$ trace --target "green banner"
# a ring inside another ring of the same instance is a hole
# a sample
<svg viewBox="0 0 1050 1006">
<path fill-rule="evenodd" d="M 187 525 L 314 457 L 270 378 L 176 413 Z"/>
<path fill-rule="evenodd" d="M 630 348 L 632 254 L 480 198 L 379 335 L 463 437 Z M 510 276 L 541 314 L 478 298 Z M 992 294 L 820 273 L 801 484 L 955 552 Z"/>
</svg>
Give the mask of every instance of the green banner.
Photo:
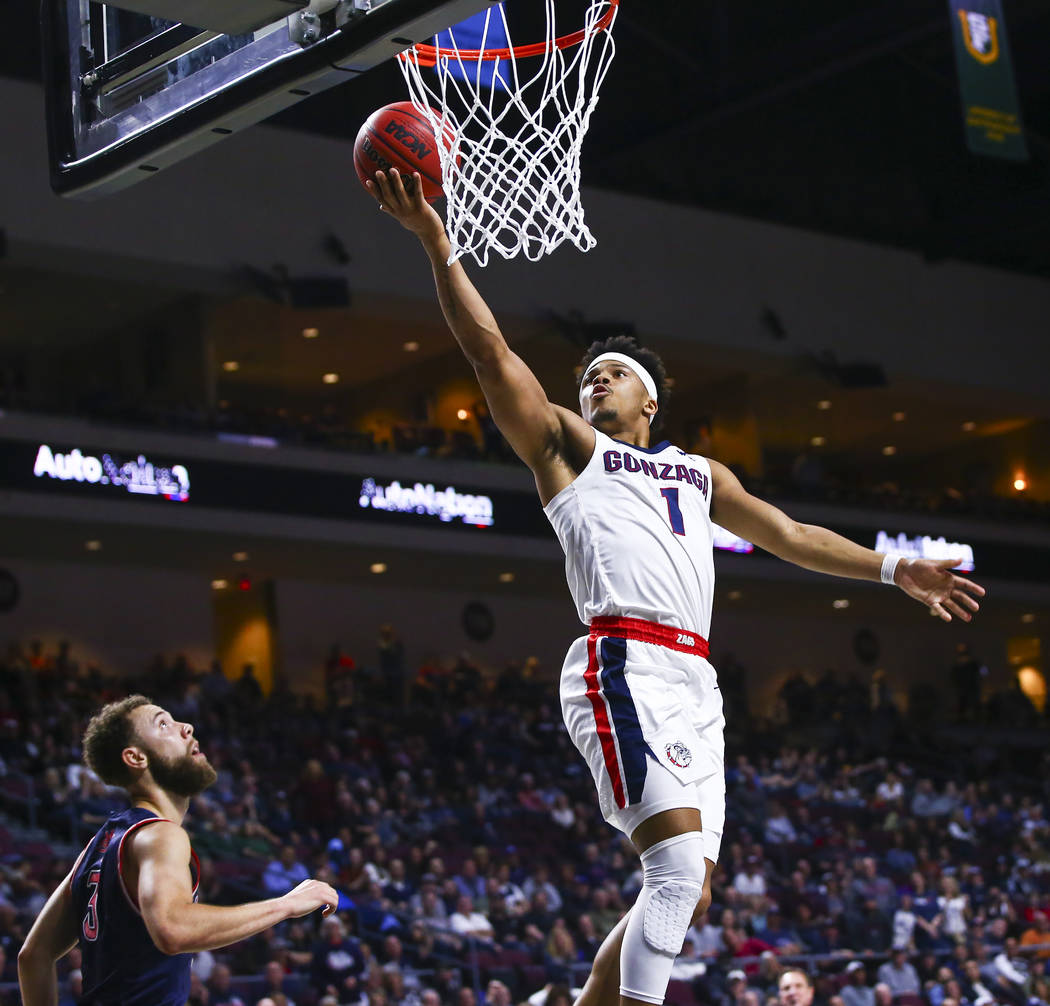
<svg viewBox="0 0 1050 1006">
<path fill-rule="evenodd" d="M 973 153 L 1015 160 L 1028 160 L 1028 153 L 1015 83 L 1001 0 L 949 0 L 954 41 L 968 147 Z"/>
</svg>

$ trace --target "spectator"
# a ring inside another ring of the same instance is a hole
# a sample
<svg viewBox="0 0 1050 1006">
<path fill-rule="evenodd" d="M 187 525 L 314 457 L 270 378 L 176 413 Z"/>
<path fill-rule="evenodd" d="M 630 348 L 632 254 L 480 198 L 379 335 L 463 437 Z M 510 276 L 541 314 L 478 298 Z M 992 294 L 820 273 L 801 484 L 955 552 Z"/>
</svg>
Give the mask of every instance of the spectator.
<svg viewBox="0 0 1050 1006">
<path fill-rule="evenodd" d="M 847 984 L 842 987 L 840 994 L 845 1006 L 876 1006 L 875 994 L 874 989 L 867 985 L 867 974 L 865 964 L 860 961 L 851 961 L 846 968 Z"/>
<path fill-rule="evenodd" d="M 964 1000 L 976 1006 L 996 1002 L 995 996 L 984 982 L 977 960 L 967 959 L 963 966 L 963 974 L 961 982 L 962 991 Z"/>
<path fill-rule="evenodd" d="M 955 877 L 943 877 L 942 882 L 942 894 L 937 900 L 938 914 L 933 923 L 949 938 L 958 944 L 965 941 L 967 932 L 967 924 L 971 914 L 966 896 L 960 893 L 959 884 Z"/>
<path fill-rule="evenodd" d="M 761 862 L 757 856 L 748 856 L 744 869 L 737 873 L 733 881 L 733 887 L 740 895 L 744 896 L 752 907 L 758 907 L 765 898 L 767 891 L 767 886 Z"/>
<path fill-rule="evenodd" d="M 486 897 L 486 886 L 484 878 L 479 876 L 476 862 L 469 858 L 463 861 L 460 873 L 454 877 L 455 884 L 460 894 L 469 897 L 476 903 L 483 902 Z"/>
<path fill-rule="evenodd" d="M 921 988 L 918 974 L 914 966 L 908 961 L 906 949 L 895 947 L 891 953 L 890 960 L 879 967 L 877 974 L 878 981 L 888 986 L 893 997 L 904 995 L 914 996 L 920 994 Z"/>
<path fill-rule="evenodd" d="M 388 703 L 403 709 L 408 703 L 408 678 L 405 665 L 404 646 L 391 623 L 384 623 L 379 627 L 378 644 L 378 655 L 379 669 L 384 688 L 384 697 Z"/>
<path fill-rule="evenodd" d="M 359 1003 L 362 997 L 362 981 L 366 966 L 361 945 L 357 939 L 348 936 L 345 925 L 339 916 L 331 915 L 321 923 L 321 938 L 314 948 L 311 980 L 314 988 L 326 994 L 336 995 L 340 1003 Z"/>
<path fill-rule="evenodd" d="M 765 841 L 770 844 L 793 843 L 798 840 L 797 832 L 789 817 L 781 804 L 772 801 L 769 806 L 769 810 L 765 825 L 764 834 Z"/>
<path fill-rule="evenodd" d="M 288 1006 L 295 1006 L 294 1002 L 288 995 L 286 988 L 288 981 L 288 977 L 280 961 L 272 960 L 265 965 L 264 972 L 264 994 L 272 998 L 284 995 Z"/>
<path fill-rule="evenodd" d="M 278 897 L 284 895 L 309 878 L 310 874 L 303 862 L 298 861 L 294 847 L 287 845 L 282 848 L 279 858 L 272 861 L 267 865 L 262 879 L 264 888 L 271 897 Z"/>
<path fill-rule="evenodd" d="M 971 654 L 968 644 L 959 642 L 956 649 L 956 658 L 949 674 L 956 699 L 956 716 L 959 721 L 973 721 L 979 718 L 981 693 L 981 665 Z"/>
<path fill-rule="evenodd" d="M 1038 910 L 1032 913 L 1032 925 L 1022 933 L 1020 943 L 1021 947 L 1042 947 L 1044 948 L 1031 951 L 1034 960 L 1038 962 L 1050 961 L 1050 922 L 1045 912 Z"/>
<path fill-rule="evenodd" d="M 778 983 L 779 1006 L 812 1006 L 814 995 L 814 986 L 807 972 L 790 968 L 781 973 Z M 730 972 L 731 978 L 734 972 Z"/>
<path fill-rule="evenodd" d="M 457 901 L 456 911 L 449 917 L 450 930 L 459 936 L 470 938 L 487 943 L 491 942 L 493 937 L 492 925 L 484 915 L 474 910 L 473 900 L 468 896 L 463 894 Z"/>
<path fill-rule="evenodd" d="M 209 1006 L 245 1006 L 244 1001 L 232 991 L 232 975 L 230 967 L 223 963 L 217 963 L 213 969 L 212 973 L 207 983 L 209 994 Z"/>
<path fill-rule="evenodd" d="M 505 983 L 497 979 L 493 979 L 487 984 L 484 996 L 484 1006 L 513 1006 L 513 1001 L 509 989 Z"/>
</svg>

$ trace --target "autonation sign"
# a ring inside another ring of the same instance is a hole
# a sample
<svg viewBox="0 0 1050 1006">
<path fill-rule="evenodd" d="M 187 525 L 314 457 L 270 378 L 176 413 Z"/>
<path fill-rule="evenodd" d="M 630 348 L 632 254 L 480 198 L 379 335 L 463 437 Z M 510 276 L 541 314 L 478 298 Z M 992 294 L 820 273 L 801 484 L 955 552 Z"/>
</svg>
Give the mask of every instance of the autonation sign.
<svg viewBox="0 0 1050 1006">
<path fill-rule="evenodd" d="M 365 478 L 362 483 L 359 499 L 360 507 L 386 511 L 406 513 L 438 518 L 442 523 L 461 519 L 463 523 L 480 527 L 488 527 L 494 525 L 494 510 L 492 500 L 484 495 L 460 493 L 452 485 L 440 491 L 432 484 L 424 484 L 417 482 L 410 487 L 397 481 L 382 486 L 373 478 Z"/>
<path fill-rule="evenodd" d="M 123 460 L 115 453 L 102 453 L 100 457 L 82 452 L 78 447 L 64 453 L 54 451 L 48 444 L 41 444 L 37 449 L 33 473 L 35 477 L 62 481 L 114 486 L 132 494 L 158 497 L 175 502 L 184 502 L 189 500 L 190 478 L 186 466 L 177 464 L 167 467 L 156 466 L 143 455 L 138 455 L 135 460 Z"/>
<path fill-rule="evenodd" d="M 919 558 L 935 560 L 946 559 L 956 559 L 959 564 L 956 568 L 961 571 L 971 571 L 975 570 L 973 547 L 968 544 L 947 541 L 944 536 L 937 538 L 926 536 L 909 537 L 903 533 L 894 536 L 884 531 L 878 531 L 875 548 L 878 552 L 898 554 L 910 558 Z"/>
</svg>

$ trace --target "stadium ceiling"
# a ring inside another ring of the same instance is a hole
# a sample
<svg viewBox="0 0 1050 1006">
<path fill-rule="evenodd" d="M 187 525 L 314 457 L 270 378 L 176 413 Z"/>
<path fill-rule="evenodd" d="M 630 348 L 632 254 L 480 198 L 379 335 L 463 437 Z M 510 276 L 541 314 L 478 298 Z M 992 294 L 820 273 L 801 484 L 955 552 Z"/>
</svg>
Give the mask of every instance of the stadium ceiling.
<svg viewBox="0 0 1050 1006">
<path fill-rule="evenodd" d="M 759 0 L 709 0 L 685 5 L 675 0 L 624 0 L 616 32 L 618 52 L 584 150 L 584 184 L 916 250 L 931 260 L 954 258 L 1050 277 L 1050 78 L 1045 57 L 1050 48 L 1050 8 L 1044 0 L 1003 0 L 1032 161 L 1021 165 L 975 157 L 966 152 L 946 5 L 942 0 L 879 0 L 861 5 L 824 0 L 788 5 Z M 318 96 L 277 117 L 280 125 L 350 139 L 371 109 L 403 97 L 404 85 L 396 68 L 384 65 L 353 84 Z M 0 74 L 28 79 L 41 77 L 36 40 L 37 4 L 13 4 L 0 43 Z"/>
</svg>

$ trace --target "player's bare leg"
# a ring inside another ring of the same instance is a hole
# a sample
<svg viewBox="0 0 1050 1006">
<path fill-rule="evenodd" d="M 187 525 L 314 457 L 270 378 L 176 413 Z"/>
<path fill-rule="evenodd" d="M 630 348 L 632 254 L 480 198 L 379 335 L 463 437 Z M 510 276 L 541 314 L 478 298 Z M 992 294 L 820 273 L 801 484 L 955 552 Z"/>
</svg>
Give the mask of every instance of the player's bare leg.
<svg viewBox="0 0 1050 1006">
<path fill-rule="evenodd" d="M 631 915 L 630 910 L 605 938 L 595 957 L 591 972 L 577 1001 L 575 1006 L 612 1006 L 616 1002 L 623 1006 L 651 1006 L 643 1001 L 620 995 L 620 957 L 624 934 Z M 693 808 L 682 808 L 662 812 L 644 821 L 631 836 L 632 842 L 640 854 L 655 844 L 691 831 L 702 832 L 700 812 Z M 693 923 L 706 912 L 711 902 L 711 880 L 715 866 L 711 860 L 705 858 L 706 870 L 702 896 L 693 913 Z"/>
</svg>

